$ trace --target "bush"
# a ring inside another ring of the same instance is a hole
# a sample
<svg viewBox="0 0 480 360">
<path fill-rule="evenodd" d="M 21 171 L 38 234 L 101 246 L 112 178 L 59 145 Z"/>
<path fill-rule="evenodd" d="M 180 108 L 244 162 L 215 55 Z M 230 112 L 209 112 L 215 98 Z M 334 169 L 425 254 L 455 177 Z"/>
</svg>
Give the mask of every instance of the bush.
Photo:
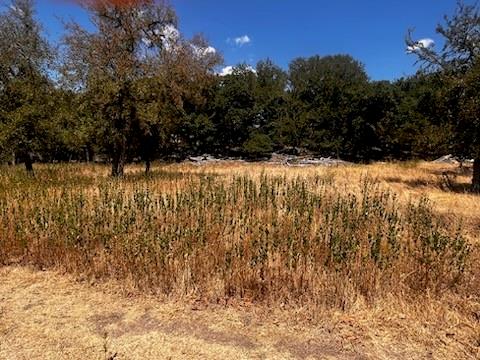
<svg viewBox="0 0 480 360">
<path fill-rule="evenodd" d="M 269 136 L 261 133 L 255 133 L 244 143 L 243 148 L 247 155 L 252 158 L 258 158 L 267 156 L 272 153 L 273 149 L 273 143 Z"/>
</svg>

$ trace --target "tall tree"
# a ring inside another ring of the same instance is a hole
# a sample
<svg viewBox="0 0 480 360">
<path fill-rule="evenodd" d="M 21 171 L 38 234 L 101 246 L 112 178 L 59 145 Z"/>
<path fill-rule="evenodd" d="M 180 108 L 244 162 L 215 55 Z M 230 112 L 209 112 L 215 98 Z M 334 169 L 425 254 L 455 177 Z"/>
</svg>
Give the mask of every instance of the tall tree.
<svg viewBox="0 0 480 360">
<path fill-rule="evenodd" d="M 192 40 L 186 40 L 179 35 L 169 42 L 167 49 L 162 53 L 156 75 L 140 82 L 142 88 L 140 101 L 142 105 L 139 110 L 142 139 L 142 154 L 148 162 L 159 148 L 167 149 L 174 145 L 173 153 L 182 154 L 206 148 L 211 141 L 213 129 L 209 102 L 213 100 L 216 80 L 215 69 L 222 61 L 221 55 L 202 37 L 197 34 Z"/>
<path fill-rule="evenodd" d="M 68 24 L 68 33 L 64 40 L 67 45 L 64 74 L 78 90 L 92 92 L 93 107 L 97 109 L 95 116 L 102 129 L 106 147 L 112 159 L 112 176 L 123 176 L 127 153 L 135 136 L 135 130 L 139 128 L 138 93 L 138 82 L 154 75 L 158 67 L 160 56 L 166 45 L 168 39 L 176 25 L 176 17 L 172 8 L 163 1 L 149 0 L 126 0 L 122 1 L 102 0 L 85 0 L 80 2 L 89 13 L 96 31 L 91 32 L 75 23 Z"/>
<path fill-rule="evenodd" d="M 458 151 L 465 155 L 472 156 L 474 160 L 472 186 L 473 192 L 480 192 L 480 106 L 478 84 L 480 77 L 480 9 L 478 4 L 468 5 L 459 0 L 454 16 L 445 16 L 445 24 L 438 24 L 436 31 L 444 38 L 445 44 L 439 52 L 433 47 L 412 39 L 412 31 L 408 33 L 406 41 L 409 52 L 416 55 L 424 71 L 434 72 L 441 75 L 450 89 L 450 104 L 449 115 L 456 128 L 457 144 Z"/>
<path fill-rule="evenodd" d="M 7 9 L 0 14 L 0 101 L 1 105 L 0 118 L 0 148 L 14 153 L 14 157 L 19 156 L 25 163 L 27 171 L 34 173 L 32 164 L 34 153 L 39 153 L 43 148 L 52 131 L 48 119 L 53 107 L 51 94 L 52 86 L 48 78 L 48 67 L 53 57 L 53 53 L 47 41 L 41 34 L 42 28 L 35 18 L 35 14 L 32 0 L 13 0 L 8 3 Z"/>
<path fill-rule="evenodd" d="M 216 136 L 217 146 L 221 149 L 232 154 L 242 152 L 242 146 L 248 139 L 249 134 L 256 126 L 256 102 L 255 91 L 257 78 L 254 70 L 246 64 L 242 64 L 233 68 L 232 73 L 221 78 L 216 94 L 214 107 L 215 109 L 215 117 L 214 121 L 216 130 Z"/>
<path fill-rule="evenodd" d="M 295 59 L 290 65 L 289 71 L 292 101 L 302 104 L 297 108 L 302 113 L 294 115 L 303 125 L 303 145 L 311 150 L 330 153 L 340 156 L 345 156 L 355 159 L 357 154 L 350 141 L 359 129 L 368 127 L 368 123 L 359 117 L 359 111 L 361 107 L 361 101 L 368 83 L 368 77 L 364 69 L 363 65 L 348 55 L 336 55 L 323 57 L 317 56 Z"/>
<path fill-rule="evenodd" d="M 250 135 L 250 140 L 243 146 L 249 149 L 249 153 L 261 155 L 266 155 L 272 152 L 275 140 L 282 140 L 278 138 L 274 138 L 278 135 L 276 130 L 285 119 L 287 110 L 287 95 L 286 91 L 288 83 L 288 76 L 286 72 L 269 59 L 257 62 L 256 71 L 257 77 L 255 93 L 256 103 L 256 113 L 254 129 Z"/>
</svg>

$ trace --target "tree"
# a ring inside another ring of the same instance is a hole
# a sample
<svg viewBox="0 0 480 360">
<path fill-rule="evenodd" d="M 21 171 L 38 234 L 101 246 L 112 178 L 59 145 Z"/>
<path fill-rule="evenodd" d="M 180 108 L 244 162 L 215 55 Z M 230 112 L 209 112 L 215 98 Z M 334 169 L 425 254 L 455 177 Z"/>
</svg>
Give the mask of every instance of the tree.
<svg viewBox="0 0 480 360">
<path fill-rule="evenodd" d="M 40 24 L 36 21 L 32 0 L 12 0 L 9 4 L 7 10 L 0 14 L 0 149 L 12 152 L 14 159 L 17 155 L 24 161 L 27 171 L 33 174 L 33 156 L 44 150 L 49 138 L 53 137 L 49 116 L 53 108 L 52 85 L 48 78 L 48 66 L 52 61 L 53 53 L 48 42 L 41 35 L 42 30 Z"/>
<path fill-rule="evenodd" d="M 214 93 L 216 81 L 215 68 L 223 61 L 221 56 L 203 37 L 196 35 L 192 40 L 185 40 L 179 35 L 161 55 L 156 76 L 140 81 L 142 88 L 140 100 L 140 126 L 142 130 L 142 153 L 148 162 L 159 147 L 168 148 L 173 144 L 174 148 L 172 152 L 183 155 L 188 152 L 196 152 L 209 146 L 212 142 L 213 131 L 212 114 L 210 106 L 214 99 Z"/>
<path fill-rule="evenodd" d="M 80 3 L 90 14 L 95 31 L 91 32 L 75 23 L 69 24 L 65 41 L 67 45 L 63 74 L 77 90 L 91 93 L 92 108 L 98 109 L 94 114 L 103 134 L 104 144 L 112 159 L 112 177 L 123 176 L 127 153 L 136 135 L 135 130 L 139 129 L 138 83 L 146 78 L 154 77 L 158 68 L 161 55 L 176 25 L 176 17 L 172 8 L 163 1 L 147 0 L 127 0 L 121 1 L 99 0 L 87 0 Z"/>
<path fill-rule="evenodd" d="M 55 141 L 51 144 L 51 155 L 57 160 L 69 160 L 73 159 L 80 160 L 84 160 L 88 162 L 92 160 L 96 149 L 97 127 L 93 115 L 94 109 L 88 105 L 92 102 L 88 96 L 93 94 L 83 93 L 77 93 L 67 89 L 57 88 L 54 92 L 55 111 L 50 114 L 50 121 L 55 129 L 56 137 Z"/>
<path fill-rule="evenodd" d="M 338 156 L 342 155 L 353 159 L 357 158 L 357 154 L 351 144 L 352 137 L 359 126 L 368 126 L 367 122 L 360 119 L 361 102 L 365 92 L 365 88 L 368 84 L 368 77 L 365 72 L 363 65 L 348 55 L 336 55 L 323 57 L 317 56 L 295 59 L 290 65 L 289 71 L 290 83 L 290 92 L 293 103 L 300 103 L 297 107 L 301 113 L 293 115 L 303 124 L 303 145 L 313 151 L 330 153 Z"/>
<path fill-rule="evenodd" d="M 273 144 L 271 139 L 269 136 L 258 131 L 253 131 L 250 135 L 248 139 L 243 145 L 243 149 L 249 158 L 256 159 L 264 157 L 272 153 L 273 149 Z"/>
<path fill-rule="evenodd" d="M 263 153 L 271 152 L 276 138 L 278 147 L 283 145 L 277 129 L 281 128 L 281 124 L 285 119 L 287 115 L 287 96 L 288 76 L 286 72 L 268 59 L 263 61 L 259 61 L 256 66 L 256 71 L 257 77 L 255 93 L 256 103 L 256 119 L 255 128 L 250 135 L 249 143 L 245 144 L 252 154 L 252 148 L 263 149 Z"/>
<path fill-rule="evenodd" d="M 474 160 L 472 186 L 474 192 L 480 193 L 480 133 L 480 105 L 478 87 L 478 81 L 480 77 L 480 10 L 477 4 L 468 6 L 459 0 L 456 11 L 452 17 L 445 16 L 445 23 L 438 25 L 436 30 L 446 41 L 441 51 L 436 51 L 434 47 L 413 40 L 411 30 L 408 34 L 406 41 L 409 52 L 417 56 L 418 60 L 422 65 L 422 70 L 426 72 L 433 72 L 441 75 L 450 90 L 449 95 L 451 107 L 448 114 L 455 128 L 457 150 L 463 155 L 472 156 Z"/>
<path fill-rule="evenodd" d="M 450 105 L 445 100 L 447 96 L 444 81 L 440 78 L 432 74 L 424 74 L 420 73 L 415 76 L 401 80 L 396 83 L 397 91 L 400 91 L 400 99 L 395 116 L 400 125 L 396 136 L 398 144 L 401 146 L 402 153 L 406 154 L 410 157 L 420 157 L 430 159 L 436 158 L 452 151 L 453 137 L 453 127 L 448 115 Z"/>
<path fill-rule="evenodd" d="M 458 121 L 457 126 L 457 135 L 460 140 L 457 144 L 457 148 L 461 155 L 474 157 L 472 185 L 473 192 L 480 193 L 480 62 L 477 62 L 465 75 L 462 82 L 457 86 L 456 93 L 460 92 L 459 101 Z"/>
<path fill-rule="evenodd" d="M 255 92 L 257 79 L 256 74 L 249 66 L 243 64 L 233 68 L 233 73 L 220 78 L 214 106 L 215 115 L 214 119 L 217 147 L 231 153 L 237 153 L 242 151 L 242 146 L 248 139 L 250 132 L 255 129 L 257 117 L 256 106 L 256 97 Z"/>
</svg>

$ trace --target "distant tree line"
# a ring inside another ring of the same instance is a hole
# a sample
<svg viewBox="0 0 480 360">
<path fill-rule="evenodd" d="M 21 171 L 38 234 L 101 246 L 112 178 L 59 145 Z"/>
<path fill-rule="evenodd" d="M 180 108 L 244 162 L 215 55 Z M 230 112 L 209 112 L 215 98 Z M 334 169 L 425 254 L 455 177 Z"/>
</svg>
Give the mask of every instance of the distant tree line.
<svg viewBox="0 0 480 360">
<path fill-rule="evenodd" d="M 417 75 L 395 81 L 370 81 L 362 64 L 349 55 L 317 56 L 293 59 L 286 71 L 268 59 L 260 61 L 254 70 L 244 63 L 234 67 L 231 74 L 220 76 L 217 72 L 223 60 L 200 35 L 186 40 L 177 32 L 177 18 L 173 9 L 166 3 L 149 0 L 130 1 L 118 5 L 106 0 L 81 2 L 94 24 L 93 32 L 76 23 L 67 24 L 62 43 L 54 47 L 43 35 L 42 26 L 36 19 L 32 0 L 11 0 L 0 14 L 0 155 L 3 161 L 22 161 L 30 172 L 34 161 L 89 161 L 100 154 L 112 163 L 112 176 L 122 176 L 125 163 L 137 159 L 145 161 L 147 172 L 153 159 L 164 158 L 180 160 L 189 156 L 207 153 L 219 156 L 239 156 L 256 159 L 269 156 L 273 152 L 306 152 L 360 162 L 384 159 L 430 159 L 449 153 L 475 159 L 473 188 L 480 191 L 480 19 L 478 6 L 469 6 L 459 3 L 456 13 L 436 29 L 447 42 L 440 53 L 407 36 L 407 44 L 424 66 Z"/>
</svg>

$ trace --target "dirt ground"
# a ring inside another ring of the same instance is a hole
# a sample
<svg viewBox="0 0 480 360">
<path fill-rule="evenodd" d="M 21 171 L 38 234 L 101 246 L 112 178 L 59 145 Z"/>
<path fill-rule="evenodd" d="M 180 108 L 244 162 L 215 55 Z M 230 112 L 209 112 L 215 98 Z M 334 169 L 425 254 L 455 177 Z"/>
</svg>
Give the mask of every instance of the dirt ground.
<svg viewBox="0 0 480 360">
<path fill-rule="evenodd" d="M 188 305 L 159 300 L 151 297 L 128 296 L 111 284 L 93 284 L 80 281 L 70 276 L 47 271 L 36 271 L 21 267 L 0 268 L 0 359 L 11 360 L 26 359 L 251 359 L 473 359 L 480 355 L 479 347 L 475 347 L 475 329 L 468 328 L 465 323 L 454 311 L 432 312 L 419 305 L 418 310 L 402 308 L 401 304 L 380 306 L 367 311 L 359 310 L 350 313 L 336 312 L 317 314 L 315 321 L 309 321 L 300 308 L 296 314 L 286 311 L 249 306 L 207 307 L 192 302 Z"/>
</svg>

